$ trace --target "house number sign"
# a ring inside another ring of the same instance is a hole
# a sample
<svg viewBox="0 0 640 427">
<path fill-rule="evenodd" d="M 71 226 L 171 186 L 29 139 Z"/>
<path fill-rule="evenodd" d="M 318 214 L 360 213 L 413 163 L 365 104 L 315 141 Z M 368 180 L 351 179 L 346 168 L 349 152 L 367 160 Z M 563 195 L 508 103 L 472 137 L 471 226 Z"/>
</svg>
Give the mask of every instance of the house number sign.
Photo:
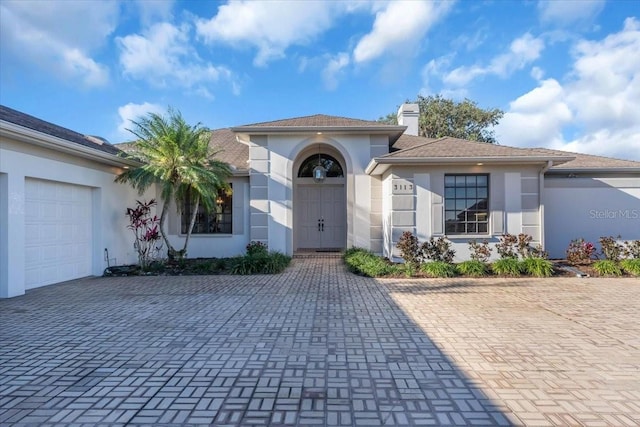
<svg viewBox="0 0 640 427">
<path fill-rule="evenodd" d="M 392 185 L 392 194 L 413 194 L 414 190 L 414 184 L 410 181 L 402 179 L 400 180 L 393 180 Z"/>
</svg>

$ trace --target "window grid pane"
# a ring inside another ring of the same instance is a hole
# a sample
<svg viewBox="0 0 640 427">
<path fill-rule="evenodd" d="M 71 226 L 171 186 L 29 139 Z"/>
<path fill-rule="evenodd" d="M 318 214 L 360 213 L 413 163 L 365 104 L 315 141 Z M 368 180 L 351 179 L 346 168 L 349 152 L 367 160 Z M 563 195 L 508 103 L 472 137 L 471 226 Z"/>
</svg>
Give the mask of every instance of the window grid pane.
<svg viewBox="0 0 640 427">
<path fill-rule="evenodd" d="M 223 192 L 219 192 L 216 203 L 211 212 L 207 213 L 202 205 L 199 206 L 194 225 L 192 230 L 192 234 L 232 234 L 232 195 L 228 195 Z M 182 214 L 181 231 L 184 235 L 187 233 L 193 211 L 193 206 L 189 203 L 185 203 Z"/>
<path fill-rule="evenodd" d="M 488 233 L 488 221 L 489 217 L 488 206 L 488 175 L 445 175 L 445 233 L 450 234 L 483 234 Z"/>
</svg>

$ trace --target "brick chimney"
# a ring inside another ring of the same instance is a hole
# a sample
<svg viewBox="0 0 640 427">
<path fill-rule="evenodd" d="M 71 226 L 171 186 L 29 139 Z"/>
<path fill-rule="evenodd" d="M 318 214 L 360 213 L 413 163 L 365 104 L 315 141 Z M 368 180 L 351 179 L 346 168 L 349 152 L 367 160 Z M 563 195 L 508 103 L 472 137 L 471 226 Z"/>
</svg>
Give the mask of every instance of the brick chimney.
<svg viewBox="0 0 640 427">
<path fill-rule="evenodd" d="M 418 124 L 419 116 L 419 105 L 414 103 L 410 104 L 406 103 L 401 105 L 398 111 L 397 116 L 397 120 L 399 125 L 408 126 L 404 134 L 418 136 L 419 128 Z"/>
</svg>

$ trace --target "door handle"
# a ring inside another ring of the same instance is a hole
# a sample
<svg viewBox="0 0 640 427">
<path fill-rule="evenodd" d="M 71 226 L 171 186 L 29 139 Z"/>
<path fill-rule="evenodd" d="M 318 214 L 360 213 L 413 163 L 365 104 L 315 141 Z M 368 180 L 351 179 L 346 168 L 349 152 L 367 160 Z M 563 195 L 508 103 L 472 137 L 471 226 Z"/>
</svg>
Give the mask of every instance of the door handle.
<svg viewBox="0 0 640 427">
<path fill-rule="evenodd" d="M 321 221 L 322 220 L 318 219 L 318 230 L 319 232 L 322 231 L 321 225 Z"/>
<path fill-rule="evenodd" d="M 321 219 L 320 222 L 321 227 L 321 231 L 324 232 L 324 219 Z"/>
</svg>

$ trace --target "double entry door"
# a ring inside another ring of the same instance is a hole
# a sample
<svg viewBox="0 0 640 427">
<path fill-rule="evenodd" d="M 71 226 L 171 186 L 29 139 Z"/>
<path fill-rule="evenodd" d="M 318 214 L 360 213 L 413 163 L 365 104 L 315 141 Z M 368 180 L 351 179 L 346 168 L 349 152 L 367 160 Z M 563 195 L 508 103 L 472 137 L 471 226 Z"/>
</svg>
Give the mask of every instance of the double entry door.
<svg viewBox="0 0 640 427">
<path fill-rule="evenodd" d="M 318 184 L 298 184 L 295 210 L 297 214 L 296 229 L 297 249 L 318 249 L 322 250 L 337 249 L 344 249 L 346 242 L 346 208 L 344 184 L 330 184 L 326 183 Z"/>
</svg>

